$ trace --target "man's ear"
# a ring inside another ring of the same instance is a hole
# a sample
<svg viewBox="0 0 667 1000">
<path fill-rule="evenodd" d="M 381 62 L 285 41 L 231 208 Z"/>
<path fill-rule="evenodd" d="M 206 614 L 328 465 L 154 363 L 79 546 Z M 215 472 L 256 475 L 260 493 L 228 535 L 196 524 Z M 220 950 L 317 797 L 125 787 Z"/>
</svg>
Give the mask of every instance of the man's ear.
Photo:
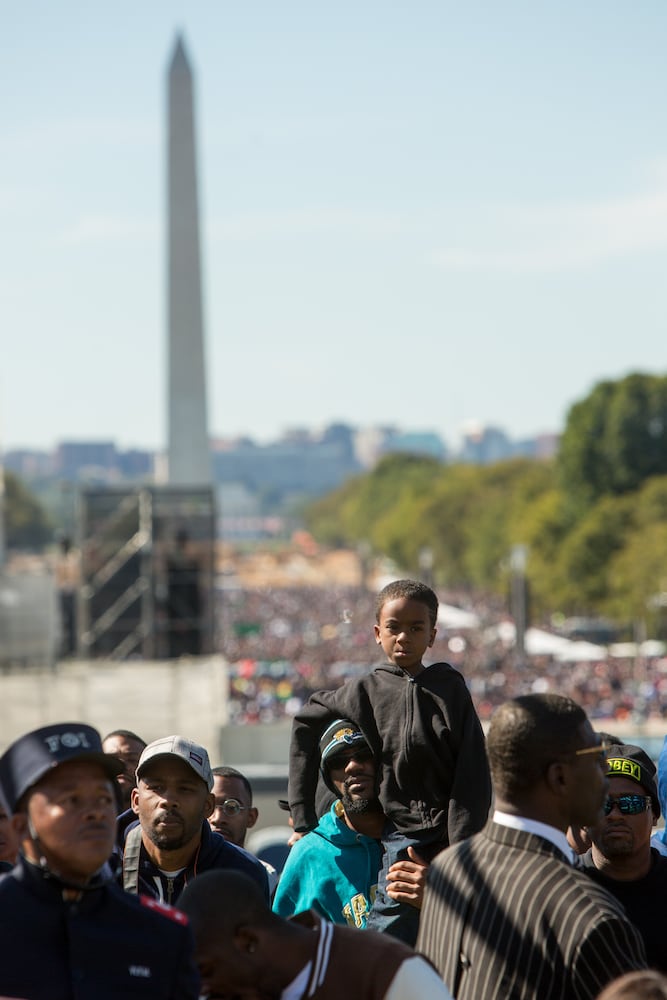
<svg viewBox="0 0 667 1000">
<path fill-rule="evenodd" d="M 255 826 L 258 818 L 258 809 L 255 807 L 249 807 L 248 812 L 248 817 L 247 828 L 249 829 Z"/>
<path fill-rule="evenodd" d="M 437 632 L 437 628 L 433 627 L 431 630 L 429 644 L 428 642 L 428 647 L 432 647 L 434 643 L 436 636 Z"/>
<path fill-rule="evenodd" d="M 215 809 L 215 796 L 213 792 L 209 792 L 204 800 L 203 815 L 204 818 L 207 819 L 211 816 Z"/>
<path fill-rule="evenodd" d="M 568 765 L 560 761 L 556 761 L 549 764 L 545 772 L 545 780 L 551 792 L 558 795 L 562 795 L 567 788 L 569 781 L 569 772 Z"/>
<path fill-rule="evenodd" d="M 131 807 L 134 813 L 138 815 L 139 811 L 138 806 L 138 790 L 135 786 L 131 791 Z"/>
</svg>

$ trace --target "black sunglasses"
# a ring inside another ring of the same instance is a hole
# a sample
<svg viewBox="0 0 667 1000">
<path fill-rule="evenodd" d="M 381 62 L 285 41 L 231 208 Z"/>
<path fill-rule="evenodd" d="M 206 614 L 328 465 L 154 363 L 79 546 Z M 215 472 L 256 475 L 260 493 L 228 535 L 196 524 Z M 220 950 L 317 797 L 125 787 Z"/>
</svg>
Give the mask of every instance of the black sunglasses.
<svg viewBox="0 0 667 1000">
<path fill-rule="evenodd" d="M 651 802 L 651 797 L 637 794 L 624 794 L 616 797 L 608 796 L 604 805 L 604 815 L 609 816 L 615 804 L 618 808 L 622 815 L 637 815 L 647 810 Z"/>
</svg>

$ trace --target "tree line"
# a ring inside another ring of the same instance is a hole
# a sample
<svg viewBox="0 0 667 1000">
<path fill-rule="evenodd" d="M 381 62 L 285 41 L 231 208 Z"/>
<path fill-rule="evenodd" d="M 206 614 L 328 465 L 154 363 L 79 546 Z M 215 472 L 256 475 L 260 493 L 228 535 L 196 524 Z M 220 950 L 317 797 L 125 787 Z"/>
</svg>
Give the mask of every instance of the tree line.
<svg viewBox="0 0 667 1000">
<path fill-rule="evenodd" d="M 667 502 L 667 377 L 634 373 L 620 380 L 599 382 L 586 398 L 571 406 L 554 461 L 515 459 L 486 466 L 444 465 L 432 459 L 400 454 L 387 455 L 370 473 L 348 480 L 342 487 L 306 507 L 305 523 L 318 542 L 340 546 L 369 546 L 373 554 L 389 556 L 405 572 L 418 576 L 425 548 L 432 552 L 434 580 L 440 587 L 506 594 L 509 587 L 510 553 L 517 544 L 527 546 L 527 573 L 534 619 L 553 615 L 606 615 L 622 625 L 644 620 L 654 635 L 663 633 L 667 618 Z"/>
</svg>

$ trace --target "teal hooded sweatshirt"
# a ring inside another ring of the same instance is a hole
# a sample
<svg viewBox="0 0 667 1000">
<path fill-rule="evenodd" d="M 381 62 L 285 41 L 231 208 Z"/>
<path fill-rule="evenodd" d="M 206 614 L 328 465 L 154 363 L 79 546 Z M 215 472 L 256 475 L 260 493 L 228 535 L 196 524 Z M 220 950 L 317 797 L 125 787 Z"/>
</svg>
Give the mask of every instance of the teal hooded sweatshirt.
<svg viewBox="0 0 667 1000">
<path fill-rule="evenodd" d="M 344 823 L 341 803 L 337 800 L 320 820 L 317 826 L 294 844 L 290 851 L 274 896 L 273 910 L 284 918 L 312 908 L 331 922 L 365 928 L 367 915 L 372 905 L 376 890 L 381 857 L 380 841 L 355 832 Z"/>
</svg>

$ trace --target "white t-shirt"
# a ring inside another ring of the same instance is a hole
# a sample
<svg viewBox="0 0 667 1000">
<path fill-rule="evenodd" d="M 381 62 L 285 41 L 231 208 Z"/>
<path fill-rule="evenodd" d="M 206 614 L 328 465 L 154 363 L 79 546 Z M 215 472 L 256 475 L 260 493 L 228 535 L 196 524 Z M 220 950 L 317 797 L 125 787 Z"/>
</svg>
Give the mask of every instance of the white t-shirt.
<svg viewBox="0 0 667 1000">
<path fill-rule="evenodd" d="M 422 956 L 416 955 L 402 963 L 397 972 L 385 996 L 385 1000 L 440 1000 L 453 1000 L 452 995 L 434 968 Z"/>
<path fill-rule="evenodd" d="M 453 1000 L 452 996 L 437 972 L 422 956 L 415 954 L 400 965 L 385 995 L 385 1000 Z M 309 961 L 296 977 L 282 992 L 280 1000 L 301 1000 L 311 995 L 324 980 L 329 960 L 329 952 L 334 926 L 323 920 L 321 934 L 315 961 L 318 969 L 317 982 L 311 982 L 313 961 Z M 359 942 L 362 947 L 364 930 L 359 930 L 360 938 Z M 310 985 L 310 992 L 306 993 Z"/>
</svg>

